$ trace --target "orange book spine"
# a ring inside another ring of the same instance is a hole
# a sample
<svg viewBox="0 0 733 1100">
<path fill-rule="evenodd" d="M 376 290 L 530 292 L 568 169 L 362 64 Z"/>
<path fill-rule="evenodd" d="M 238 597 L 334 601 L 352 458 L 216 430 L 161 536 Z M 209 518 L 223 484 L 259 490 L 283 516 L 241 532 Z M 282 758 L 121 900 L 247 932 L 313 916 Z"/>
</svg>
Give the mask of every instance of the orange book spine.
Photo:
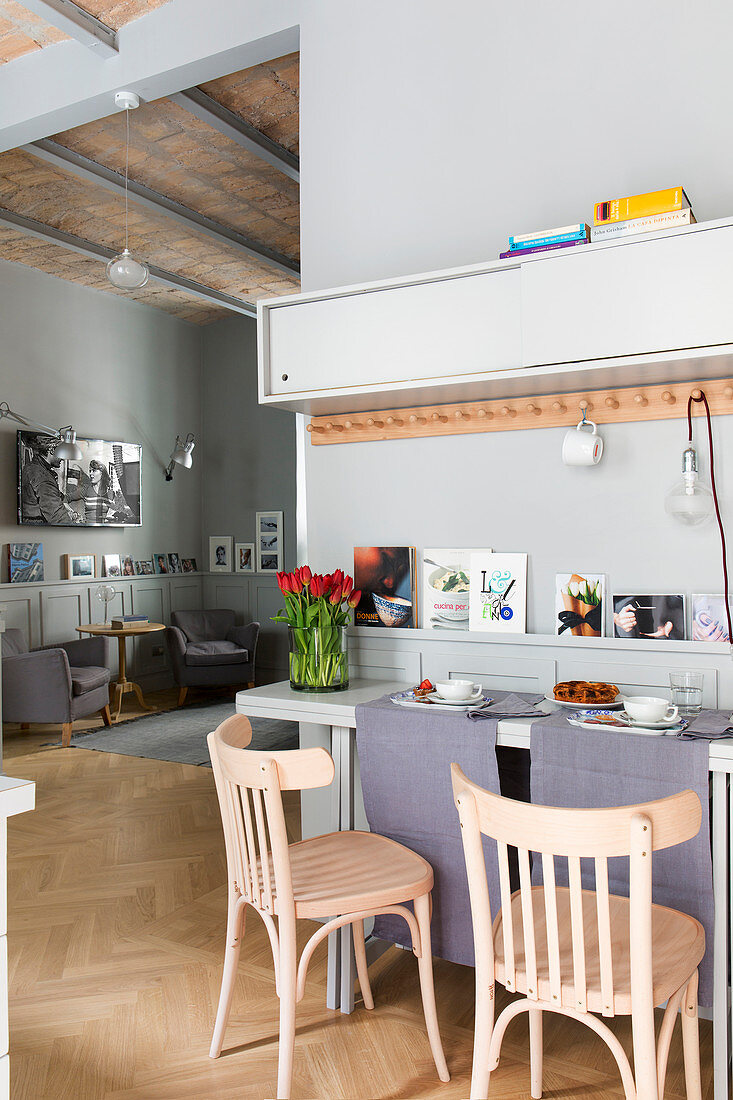
<svg viewBox="0 0 733 1100">
<path fill-rule="evenodd" d="M 680 210 L 690 205 L 683 188 L 679 186 L 664 190 L 600 202 L 594 204 L 594 226 L 603 225 L 611 222 L 624 221 L 666 212 Z"/>
</svg>

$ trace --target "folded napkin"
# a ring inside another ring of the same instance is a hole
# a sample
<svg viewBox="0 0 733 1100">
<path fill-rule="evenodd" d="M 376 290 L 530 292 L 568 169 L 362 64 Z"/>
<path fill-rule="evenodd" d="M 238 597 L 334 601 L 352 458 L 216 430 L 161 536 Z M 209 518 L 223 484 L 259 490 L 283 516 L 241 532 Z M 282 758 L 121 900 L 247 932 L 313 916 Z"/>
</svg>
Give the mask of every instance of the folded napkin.
<svg viewBox="0 0 733 1100">
<path fill-rule="evenodd" d="M 714 711 L 704 710 L 698 717 L 692 720 L 685 731 L 676 735 L 682 739 L 693 739 L 714 740 L 733 737 L 733 727 L 730 713 L 726 711 Z"/>
<path fill-rule="evenodd" d="M 545 697 L 540 694 L 522 696 L 511 693 L 489 704 L 472 709 L 466 712 L 468 718 L 472 720 L 481 719 L 492 719 L 496 720 L 512 718 L 533 717 L 538 717 L 540 713 L 533 704 L 539 702 Z"/>
</svg>

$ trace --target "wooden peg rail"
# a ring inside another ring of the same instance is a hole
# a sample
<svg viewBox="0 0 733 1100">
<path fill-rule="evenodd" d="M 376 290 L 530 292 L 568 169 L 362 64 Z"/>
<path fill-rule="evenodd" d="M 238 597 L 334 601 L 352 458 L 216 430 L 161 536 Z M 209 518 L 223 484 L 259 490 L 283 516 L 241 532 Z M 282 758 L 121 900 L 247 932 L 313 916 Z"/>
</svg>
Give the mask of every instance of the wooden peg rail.
<svg viewBox="0 0 733 1100">
<path fill-rule="evenodd" d="M 733 378 L 699 382 L 690 382 L 538 396 L 385 410 L 365 413 L 313 417 L 307 427 L 314 445 L 412 438 L 431 436 L 570 426 L 580 422 L 585 408 L 587 417 L 601 425 L 610 423 L 680 418 L 686 417 L 688 396 L 704 388 L 713 415 L 733 414 Z M 692 414 L 698 416 L 705 412 L 703 405 L 695 403 Z"/>
</svg>

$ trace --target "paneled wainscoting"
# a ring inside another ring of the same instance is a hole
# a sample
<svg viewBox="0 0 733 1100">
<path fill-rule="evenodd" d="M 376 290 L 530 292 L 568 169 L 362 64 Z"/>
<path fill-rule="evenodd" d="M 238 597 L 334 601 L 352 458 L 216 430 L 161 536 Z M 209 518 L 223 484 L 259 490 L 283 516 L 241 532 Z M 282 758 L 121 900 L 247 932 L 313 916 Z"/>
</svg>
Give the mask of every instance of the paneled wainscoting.
<svg viewBox="0 0 733 1100">
<path fill-rule="evenodd" d="M 649 690 L 668 697 L 670 671 L 692 669 L 705 673 L 703 704 L 710 708 L 733 708 L 733 649 L 725 643 L 568 637 L 549 635 L 496 635 L 458 630 L 382 629 L 361 627 L 350 630 L 350 670 L 352 678 L 395 680 L 415 684 L 425 677 L 435 680 L 459 677 L 480 681 L 485 689 L 551 693 L 556 682 L 570 680 L 611 681 L 627 694 L 647 694 Z"/>
<path fill-rule="evenodd" d="M 112 584 L 117 593 L 110 606 L 110 617 L 119 614 L 144 613 L 153 621 L 169 624 L 171 611 L 213 607 L 234 609 L 239 622 L 258 620 L 261 624 L 256 666 L 257 683 L 267 683 L 287 678 L 287 638 L 284 628 L 269 621 L 282 604 L 274 574 L 197 573 L 45 582 L 0 585 L 0 614 L 4 617 L 6 628 L 20 628 L 32 648 L 79 637 L 75 628 L 81 624 L 104 621 L 102 605 L 94 593 L 101 581 Z M 141 684 L 145 691 L 168 687 L 172 681 L 164 635 L 160 633 L 128 640 L 128 676 Z M 112 646 L 110 652 L 114 678 L 117 664 L 117 646 Z"/>
</svg>

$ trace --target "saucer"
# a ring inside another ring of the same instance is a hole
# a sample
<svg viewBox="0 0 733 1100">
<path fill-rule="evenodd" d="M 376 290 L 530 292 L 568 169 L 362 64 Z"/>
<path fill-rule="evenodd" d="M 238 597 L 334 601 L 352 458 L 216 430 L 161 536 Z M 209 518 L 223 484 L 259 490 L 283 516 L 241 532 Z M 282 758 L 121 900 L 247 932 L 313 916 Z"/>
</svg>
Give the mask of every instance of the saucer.
<svg viewBox="0 0 733 1100">
<path fill-rule="evenodd" d="M 665 730 L 680 725 L 682 720 L 680 715 L 672 719 L 667 719 L 657 722 L 646 721 L 634 719 L 624 710 L 618 715 L 627 721 L 633 727 L 641 727 L 646 729 L 659 730 Z"/>
<path fill-rule="evenodd" d="M 427 696 L 433 703 L 437 703 L 442 705 L 470 707 L 477 705 L 481 705 L 491 701 L 483 692 L 471 698 L 457 700 L 447 699 L 434 692 Z"/>
</svg>

